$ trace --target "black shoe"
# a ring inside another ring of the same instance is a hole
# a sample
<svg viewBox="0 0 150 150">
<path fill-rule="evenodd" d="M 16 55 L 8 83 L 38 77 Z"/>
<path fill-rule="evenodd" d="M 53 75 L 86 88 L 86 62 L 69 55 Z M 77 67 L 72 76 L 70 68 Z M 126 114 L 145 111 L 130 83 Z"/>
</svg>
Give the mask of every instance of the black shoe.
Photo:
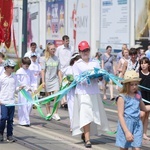
<svg viewBox="0 0 150 150">
<path fill-rule="evenodd" d="M 4 140 L 3 134 L 0 133 L 0 142 L 3 142 Z"/>
<path fill-rule="evenodd" d="M 26 127 L 30 127 L 30 125 L 20 125 Z"/>
<path fill-rule="evenodd" d="M 81 135 L 81 139 L 82 139 L 84 143 L 85 141 L 85 136 L 83 132 Z"/>
<path fill-rule="evenodd" d="M 16 142 L 16 138 L 15 140 L 12 136 L 8 136 L 7 138 L 7 142 L 12 143 L 12 142 Z"/>
<path fill-rule="evenodd" d="M 112 101 L 113 101 L 117 98 L 114 97 L 109 100 Z"/>
<path fill-rule="evenodd" d="M 85 147 L 87 148 L 91 148 L 92 146 L 90 140 L 89 140 L 85 142 Z"/>
<path fill-rule="evenodd" d="M 68 105 L 66 104 L 64 104 L 64 108 L 67 109 L 68 109 Z"/>
</svg>

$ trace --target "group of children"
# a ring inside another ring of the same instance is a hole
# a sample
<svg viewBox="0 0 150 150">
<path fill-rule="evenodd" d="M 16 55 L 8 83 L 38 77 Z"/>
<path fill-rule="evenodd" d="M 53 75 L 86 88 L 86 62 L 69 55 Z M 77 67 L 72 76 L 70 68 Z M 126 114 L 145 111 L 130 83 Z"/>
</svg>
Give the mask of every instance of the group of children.
<svg viewBox="0 0 150 150">
<path fill-rule="evenodd" d="M 149 98 L 149 89 L 150 71 L 149 73 L 150 61 L 145 57 L 139 61 L 140 68 L 138 73 L 134 70 L 127 70 L 124 75 L 124 79 L 122 82 L 123 87 L 122 87 L 119 95 L 116 100 L 117 105 L 118 109 L 118 118 L 119 118 L 117 130 L 116 141 L 116 145 L 122 150 L 126 150 L 131 147 L 135 150 L 140 150 L 142 143 L 142 138 L 148 139 L 146 133 L 148 122 L 148 118 L 150 109 Z M 68 93 L 67 96 L 68 107 L 70 119 L 70 127 L 73 135 L 81 134 L 81 137 L 84 142 L 86 148 L 91 148 L 90 135 L 95 134 L 99 134 L 99 129 L 106 131 L 110 131 L 108 122 L 102 101 L 98 84 L 98 80 L 102 80 L 95 78 L 90 80 L 90 84 L 85 80 L 77 84 L 77 86 Z M 19 91 L 25 89 L 29 93 L 36 91 L 38 83 L 37 78 L 41 71 L 41 69 L 37 69 L 37 71 L 32 71 L 33 66 L 31 64 L 35 65 L 36 61 L 34 53 L 31 57 L 32 61 L 27 57 L 22 58 L 22 67 L 17 71 L 15 76 L 13 73 L 16 63 L 12 60 L 6 60 L 3 64 L 2 74 L 0 76 L 0 121 L 0 141 L 3 141 L 3 136 L 6 122 L 7 120 L 7 141 L 14 141 L 12 137 L 13 133 L 13 119 L 15 107 L 13 106 L 5 106 L 8 104 L 13 104 L 15 100 L 14 95 L 16 90 L 18 93 L 18 102 L 23 103 L 27 101 Z M 96 68 L 100 68 L 98 61 L 90 58 L 90 48 L 89 44 L 85 41 L 81 41 L 78 46 L 79 53 L 73 54 L 71 58 L 70 65 L 66 70 L 65 74 L 66 76 L 72 74 L 75 78 L 84 72 Z M 42 82 L 46 84 L 42 85 L 47 88 L 47 95 L 51 94 L 59 90 L 59 81 L 57 76 L 56 81 L 51 83 L 49 80 L 55 77 L 56 74 L 59 75 L 59 62 L 54 54 L 55 54 L 55 48 L 53 44 L 48 44 L 48 51 L 45 56 L 47 56 L 45 62 L 42 66 Z M 19 124 L 25 126 L 30 126 L 30 120 L 29 115 L 31 111 L 32 103 L 27 105 L 23 105 L 18 107 Z M 141 86 L 141 91 L 139 91 L 138 87 L 139 83 Z M 144 102 L 142 101 L 142 97 L 146 101 Z M 51 69 L 52 65 L 54 67 L 52 71 Z M 50 74 L 51 71 L 55 74 Z M 142 127 L 144 122 L 144 128 Z"/>
</svg>

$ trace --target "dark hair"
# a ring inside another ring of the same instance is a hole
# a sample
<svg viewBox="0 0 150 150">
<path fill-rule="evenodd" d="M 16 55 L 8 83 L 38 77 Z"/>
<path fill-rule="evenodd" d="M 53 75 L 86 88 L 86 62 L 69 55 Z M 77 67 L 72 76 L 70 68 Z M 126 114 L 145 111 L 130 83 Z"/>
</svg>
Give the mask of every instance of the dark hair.
<svg viewBox="0 0 150 150">
<path fill-rule="evenodd" d="M 68 37 L 70 36 L 65 35 L 62 37 L 62 39 L 63 41 L 70 38 Z"/>
<path fill-rule="evenodd" d="M 129 51 L 129 55 L 134 55 L 132 54 L 137 55 L 137 50 L 135 48 L 131 48 Z"/>
<path fill-rule="evenodd" d="M 22 58 L 22 63 L 25 65 L 30 65 L 31 63 L 31 61 L 29 57 L 26 57 Z"/>
<path fill-rule="evenodd" d="M 109 44 L 106 48 L 107 51 L 108 48 L 112 48 Z"/>
<path fill-rule="evenodd" d="M 0 56 L 1 58 L 5 58 L 5 55 L 4 54 L 0 52 Z"/>
<path fill-rule="evenodd" d="M 38 45 L 34 42 L 30 43 L 30 46 L 36 46 Z"/>
<path fill-rule="evenodd" d="M 75 62 L 76 61 L 80 59 L 82 57 L 78 54 L 80 53 L 75 53 L 72 55 L 72 59 L 70 61 L 70 66 L 74 66 L 73 65 Z M 75 57 L 73 57 L 74 55 Z M 76 55 L 77 56 L 75 56 L 75 55 Z"/>
<path fill-rule="evenodd" d="M 99 57 L 98 58 L 102 55 L 100 52 L 96 52 L 95 57 Z"/>
<path fill-rule="evenodd" d="M 145 57 L 144 57 L 140 59 L 139 63 L 140 65 L 139 70 L 141 71 L 142 70 L 141 65 L 142 64 L 145 62 L 146 63 L 148 63 L 149 67 L 148 66 L 148 71 L 150 71 L 150 62 L 149 58 Z"/>
</svg>

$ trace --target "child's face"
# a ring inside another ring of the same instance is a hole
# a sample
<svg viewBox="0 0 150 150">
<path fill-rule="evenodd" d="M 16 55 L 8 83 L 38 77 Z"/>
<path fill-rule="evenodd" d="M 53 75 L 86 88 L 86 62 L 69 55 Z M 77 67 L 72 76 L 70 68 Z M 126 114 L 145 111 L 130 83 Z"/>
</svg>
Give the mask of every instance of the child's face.
<svg viewBox="0 0 150 150">
<path fill-rule="evenodd" d="M 80 51 L 80 54 L 83 60 L 85 60 L 89 58 L 90 54 L 90 50 L 83 50 L 85 51 Z"/>
<path fill-rule="evenodd" d="M 29 66 L 28 64 L 22 64 L 22 68 L 26 70 L 30 67 Z"/>
<path fill-rule="evenodd" d="M 149 64 L 144 61 L 141 63 L 141 69 L 143 70 L 147 70 L 149 66 Z"/>
<path fill-rule="evenodd" d="M 6 72 L 10 73 L 10 75 L 13 71 L 14 73 L 14 68 L 16 67 L 7 66 L 6 68 Z"/>
<path fill-rule="evenodd" d="M 138 88 L 139 82 L 135 81 L 134 82 L 130 82 L 130 93 L 132 94 L 136 92 L 137 92 Z"/>
<path fill-rule="evenodd" d="M 31 60 L 34 62 L 36 62 L 37 57 L 35 56 L 30 58 L 32 59 Z"/>
</svg>

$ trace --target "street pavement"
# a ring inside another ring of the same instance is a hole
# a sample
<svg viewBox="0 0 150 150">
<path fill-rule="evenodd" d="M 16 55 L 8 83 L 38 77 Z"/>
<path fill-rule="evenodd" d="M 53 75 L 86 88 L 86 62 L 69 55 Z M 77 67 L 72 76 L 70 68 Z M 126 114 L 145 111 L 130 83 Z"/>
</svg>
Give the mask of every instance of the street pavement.
<svg viewBox="0 0 150 150">
<path fill-rule="evenodd" d="M 14 143 L 1 142 L 0 145 L 0 150 L 60 150 L 58 149 L 65 150 L 82 150 L 86 149 L 84 146 L 84 144 L 80 138 L 80 136 L 72 136 L 70 130 L 69 122 L 68 111 L 64 109 L 59 109 L 59 114 L 62 120 L 58 121 L 53 120 L 47 121 L 40 117 L 37 111 L 38 110 L 33 109 L 31 115 L 31 127 L 23 127 L 18 125 L 17 112 L 17 107 L 16 109 L 14 123 L 14 136 L 17 141 Z M 110 134 L 102 132 L 101 136 L 91 136 L 92 148 L 89 149 L 96 150 L 115 150 L 119 149 L 115 146 L 115 134 Z M 106 100 L 104 105 L 107 115 L 109 122 L 110 127 L 112 131 L 116 131 L 118 117 L 117 116 L 117 110 L 116 105 L 108 100 Z M 149 150 L 150 148 L 150 141 L 145 141 L 144 139 L 142 150 Z M 115 90 L 115 86 L 114 85 L 115 95 L 117 95 L 117 90 Z M 42 107 L 43 112 L 45 113 L 45 107 Z M 148 127 L 148 135 L 150 135 L 150 130 Z M 108 92 L 108 98 L 109 96 L 109 90 Z"/>
</svg>

